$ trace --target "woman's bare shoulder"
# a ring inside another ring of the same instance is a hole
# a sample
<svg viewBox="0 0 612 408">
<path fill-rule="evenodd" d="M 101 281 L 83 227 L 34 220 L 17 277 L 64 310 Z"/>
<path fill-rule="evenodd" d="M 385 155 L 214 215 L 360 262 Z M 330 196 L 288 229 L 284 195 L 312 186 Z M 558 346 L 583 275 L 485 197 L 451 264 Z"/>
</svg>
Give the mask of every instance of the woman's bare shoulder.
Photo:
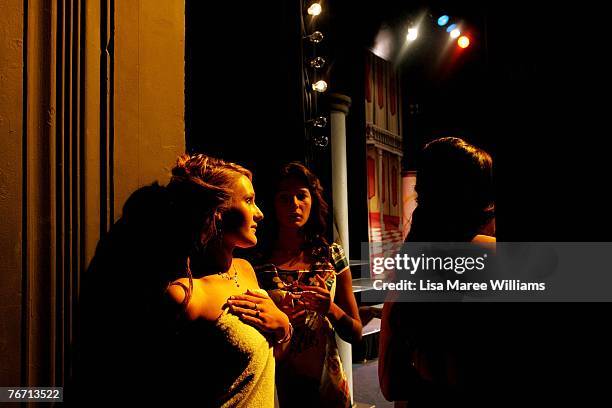
<svg viewBox="0 0 612 408">
<path fill-rule="evenodd" d="M 247 272 L 247 271 L 253 274 L 254 276 L 255 272 L 254 269 L 250 262 L 248 260 L 240 258 L 234 258 L 234 260 L 236 267 L 240 269 L 242 271 Z"/>
<path fill-rule="evenodd" d="M 182 305 L 187 295 L 189 286 L 189 280 L 186 278 L 181 278 L 174 281 L 169 284 L 166 290 L 166 295 L 169 300 L 178 305 Z"/>
<path fill-rule="evenodd" d="M 257 279 L 256 274 L 253 267 L 249 261 L 241 258 L 234 258 L 234 261 L 236 266 L 240 271 L 243 276 L 245 276 L 257 282 Z"/>
<path fill-rule="evenodd" d="M 192 320 L 197 318 L 198 314 L 198 305 L 202 304 L 203 291 L 198 290 L 199 283 L 197 279 L 192 280 L 193 287 L 190 289 L 190 283 L 188 278 L 180 278 L 170 283 L 166 290 L 166 296 L 170 303 L 178 309 L 180 308 L 187 319 Z M 189 300 L 185 300 L 189 292 Z"/>
</svg>

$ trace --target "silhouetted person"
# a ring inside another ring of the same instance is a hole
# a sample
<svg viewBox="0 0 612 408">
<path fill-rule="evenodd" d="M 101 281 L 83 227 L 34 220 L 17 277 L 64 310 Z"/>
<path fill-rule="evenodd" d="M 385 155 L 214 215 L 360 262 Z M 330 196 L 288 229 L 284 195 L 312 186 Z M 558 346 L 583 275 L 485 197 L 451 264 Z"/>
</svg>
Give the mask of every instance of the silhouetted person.
<svg viewBox="0 0 612 408">
<path fill-rule="evenodd" d="M 415 189 L 417 193 L 418 205 L 413 214 L 413 220 L 410 232 L 406 239 L 407 242 L 469 242 L 475 239 L 492 217 L 494 209 L 492 159 L 488 153 L 458 138 L 448 137 L 435 140 L 426 145 L 420 157 Z"/>
<path fill-rule="evenodd" d="M 491 369 L 496 357 L 489 354 L 492 344 L 486 333 L 486 326 L 471 313 L 465 314 L 468 305 L 455 303 L 410 303 L 398 301 L 397 292 L 392 292 L 383 309 L 380 340 L 379 377 L 383 394 L 388 400 L 407 401 L 409 407 L 450 406 L 462 406 L 467 403 L 476 403 L 474 397 L 487 390 L 485 383 L 493 379 Z M 488 153 L 458 138 L 440 138 L 426 145 L 419 161 L 416 186 L 418 206 L 414 212 L 412 226 L 406 242 L 495 242 L 493 237 L 479 235 L 480 229 L 493 217 L 493 194 L 492 159 Z"/>
</svg>

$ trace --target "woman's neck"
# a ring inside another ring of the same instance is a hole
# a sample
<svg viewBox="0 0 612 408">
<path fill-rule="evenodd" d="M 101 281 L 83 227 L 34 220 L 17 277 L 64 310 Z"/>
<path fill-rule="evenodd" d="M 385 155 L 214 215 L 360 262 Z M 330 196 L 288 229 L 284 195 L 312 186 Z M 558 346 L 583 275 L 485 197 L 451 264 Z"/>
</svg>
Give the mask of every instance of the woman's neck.
<svg viewBox="0 0 612 408">
<path fill-rule="evenodd" d="M 275 247 L 280 250 L 289 252 L 290 251 L 296 251 L 300 250 L 304 242 L 304 238 L 302 234 L 299 229 L 283 228 L 282 226 L 279 230 L 278 236 Z"/>
<path fill-rule="evenodd" d="M 225 245 L 222 243 L 210 243 L 203 256 L 191 260 L 193 273 L 196 278 L 213 274 L 227 272 L 231 267 L 233 260 L 233 246 Z"/>
</svg>

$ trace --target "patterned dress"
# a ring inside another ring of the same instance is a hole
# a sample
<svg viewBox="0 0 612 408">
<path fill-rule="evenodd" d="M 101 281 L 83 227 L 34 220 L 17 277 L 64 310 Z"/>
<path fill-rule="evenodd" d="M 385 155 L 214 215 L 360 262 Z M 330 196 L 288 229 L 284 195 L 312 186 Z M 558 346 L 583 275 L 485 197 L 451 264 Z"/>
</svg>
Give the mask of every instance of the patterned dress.
<svg viewBox="0 0 612 408">
<path fill-rule="evenodd" d="M 276 384 L 280 407 L 350 407 L 351 403 L 347 379 L 338 352 L 333 326 L 327 317 L 314 312 L 307 312 L 304 325 L 296 326 L 287 354 L 276 364 Z M 329 246 L 329 261 L 312 263 L 310 271 L 282 271 L 258 268 L 258 277 L 261 287 L 266 289 L 277 304 L 286 303 L 288 290 L 296 284 L 317 285 L 316 273 L 324 277 L 327 288 L 333 301 L 335 293 L 337 276 L 349 269 L 348 261 L 341 246 L 335 243 Z"/>
</svg>

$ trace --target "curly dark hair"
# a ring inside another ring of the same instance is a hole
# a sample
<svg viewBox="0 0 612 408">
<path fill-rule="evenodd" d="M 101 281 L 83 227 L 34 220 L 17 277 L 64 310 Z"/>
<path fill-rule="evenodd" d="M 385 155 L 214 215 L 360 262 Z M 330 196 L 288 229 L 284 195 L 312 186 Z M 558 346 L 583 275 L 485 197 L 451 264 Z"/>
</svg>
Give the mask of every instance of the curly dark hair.
<svg viewBox="0 0 612 408">
<path fill-rule="evenodd" d="M 301 181 L 307 186 L 312 198 L 312 204 L 309 218 L 306 224 L 302 227 L 301 232 L 304 238 L 304 243 L 302 248 L 314 261 L 327 261 L 329 256 L 328 252 L 329 244 L 326 238 L 327 228 L 328 224 L 329 206 L 324 197 L 324 190 L 318 177 L 300 162 L 291 162 L 282 166 L 276 174 L 274 182 L 272 184 L 274 192 L 278 191 L 278 187 L 282 181 L 288 178 L 295 178 Z M 257 257 L 261 261 L 269 258 L 273 249 L 273 245 L 276 240 L 278 232 L 278 222 L 276 218 L 276 214 L 268 217 L 268 223 L 264 226 L 266 235 L 263 246 Z M 269 211 L 274 211 L 274 206 L 269 204 Z"/>
</svg>

